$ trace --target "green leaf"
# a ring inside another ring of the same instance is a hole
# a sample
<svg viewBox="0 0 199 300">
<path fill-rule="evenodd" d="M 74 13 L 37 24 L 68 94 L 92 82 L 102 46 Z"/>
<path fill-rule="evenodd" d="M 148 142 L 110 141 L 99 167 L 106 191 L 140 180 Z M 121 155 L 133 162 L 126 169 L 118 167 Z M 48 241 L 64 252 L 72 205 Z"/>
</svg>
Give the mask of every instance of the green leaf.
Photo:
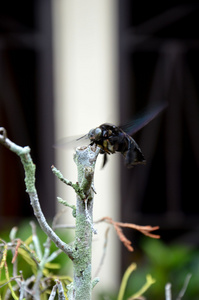
<svg viewBox="0 0 199 300">
<path fill-rule="evenodd" d="M 45 268 L 52 269 L 60 269 L 61 267 L 62 266 L 58 263 L 53 263 L 49 262 L 45 264 Z"/>
<path fill-rule="evenodd" d="M 20 248 L 19 247 L 18 252 L 22 257 L 30 266 L 32 270 L 32 271 L 36 276 L 37 271 L 37 267 L 36 263 L 27 252 L 28 251 L 23 250 L 25 249 Z"/>
</svg>

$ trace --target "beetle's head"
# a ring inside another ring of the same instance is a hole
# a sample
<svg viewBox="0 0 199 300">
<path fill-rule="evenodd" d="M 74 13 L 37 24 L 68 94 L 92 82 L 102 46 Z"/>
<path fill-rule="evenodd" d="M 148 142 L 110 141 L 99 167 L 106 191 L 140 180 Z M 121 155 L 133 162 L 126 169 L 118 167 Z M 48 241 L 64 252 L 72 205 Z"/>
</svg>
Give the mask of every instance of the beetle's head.
<svg viewBox="0 0 199 300">
<path fill-rule="evenodd" d="M 94 129 L 91 129 L 88 134 L 89 139 L 92 141 L 99 141 L 102 135 L 102 129 L 98 127 Z"/>
</svg>

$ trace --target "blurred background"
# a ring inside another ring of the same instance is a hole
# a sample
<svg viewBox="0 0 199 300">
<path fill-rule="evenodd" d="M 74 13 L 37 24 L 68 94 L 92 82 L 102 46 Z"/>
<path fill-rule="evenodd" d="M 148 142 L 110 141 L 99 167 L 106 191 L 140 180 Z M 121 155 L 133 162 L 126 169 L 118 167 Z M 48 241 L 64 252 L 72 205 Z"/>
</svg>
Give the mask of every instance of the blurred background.
<svg viewBox="0 0 199 300">
<path fill-rule="evenodd" d="M 129 170 L 125 167 L 121 154 L 110 156 L 107 166 L 101 171 L 101 158 L 96 168 L 95 182 L 97 193 L 95 198 L 94 219 L 109 215 L 115 220 L 143 225 L 160 225 L 161 240 L 168 245 L 175 243 L 197 248 L 199 243 L 199 193 L 197 188 L 199 172 L 199 7 L 196 1 L 161 1 L 161 3 L 124 0 L 84 0 L 45 0 L 13 1 L 9 0 L 0 3 L 0 125 L 6 128 L 10 139 L 23 146 L 28 145 L 32 148 L 32 156 L 37 168 L 37 186 L 42 208 L 47 219 L 51 220 L 59 208 L 56 203 L 56 196 L 66 197 L 74 203 L 74 196 L 68 189 L 57 182 L 51 172 L 50 165 L 55 164 L 68 179 L 75 181 L 77 176 L 72 157 L 74 150 L 66 151 L 53 149 L 53 145 L 62 138 L 86 133 L 92 128 L 106 122 L 123 124 L 145 109 L 163 102 L 169 103 L 167 109 L 134 136 L 147 160 L 147 164 Z M 0 230 L 5 230 L 8 226 L 16 225 L 26 218 L 33 218 L 33 213 L 24 189 L 24 175 L 22 167 L 16 156 L 0 146 Z M 135 252 L 129 253 L 119 242 L 113 230 L 109 235 L 106 258 L 99 276 L 103 278 L 101 288 L 117 289 L 122 273 L 132 261 L 142 261 L 142 254 L 147 249 L 159 252 L 160 248 L 147 248 L 140 235 L 130 230 L 124 230 L 125 234 L 132 241 Z M 97 269 L 103 250 L 105 227 L 100 225 L 93 244 L 95 259 L 94 269 Z M 68 222 L 70 217 L 66 215 L 63 219 Z"/>
</svg>

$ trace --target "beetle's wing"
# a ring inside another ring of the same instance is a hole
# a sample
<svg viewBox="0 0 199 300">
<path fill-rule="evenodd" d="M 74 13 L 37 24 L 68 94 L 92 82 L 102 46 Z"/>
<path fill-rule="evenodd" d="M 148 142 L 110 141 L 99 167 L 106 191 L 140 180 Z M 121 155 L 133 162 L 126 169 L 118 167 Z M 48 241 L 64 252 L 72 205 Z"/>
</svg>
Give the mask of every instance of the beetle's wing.
<svg viewBox="0 0 199 300">
<path fill-rule="evenodd" d="M 82 146 L 87 146 L 90 142 L 89 137 L 88 139 L 88 134 L 84 135 L 81 135 L 69 137 L 64 138 L 58 141 L 54 146 L 56 148 L 67 149 L 72 148 L 76 148 Z"/>
<path fill-rule="evenodd" d="M 134 134 L 145 126 L 151 121 L 161 112 L 166 108 L 167 104 L 168 103 L 162 103 L 164 104 L 160 104 L 160 105 L 150 109 L 145 110 L 144 112 L 138 115 L 135 119 L 130 121 L 124 125 L 123 125 L 119 127 L 129 135 L 133 135 Z"/>
</svg>

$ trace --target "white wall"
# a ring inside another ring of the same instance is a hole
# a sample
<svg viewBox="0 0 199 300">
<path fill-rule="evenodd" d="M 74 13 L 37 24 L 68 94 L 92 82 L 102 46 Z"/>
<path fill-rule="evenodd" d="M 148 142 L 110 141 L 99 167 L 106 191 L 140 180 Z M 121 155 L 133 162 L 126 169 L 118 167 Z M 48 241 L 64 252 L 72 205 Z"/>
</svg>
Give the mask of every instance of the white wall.
<svg viewBox="0 0 199 300">
<path fill-rule="evenodd" d="M 117 9 L 115 0 L 53 0 L 54 55 L 55 107 L 56 135 L 57 140 L 64 137 L 87 133 L 91 128 L 96 127 L 102 123 L 107 122 L 118 123 L 117 96 Z M 98 160 L 95 176 L 95 186 L 97 193 L 94 200 L 94 221 L 104 216 L 109 216 L 116 220 L 119 220 L 119 202 L 118 159 L 117 155 L 112 155 L 106 167 L 101 171 L 101 156 Z M 118 288 L 119 256 L 119 243 L 113 228 L 110 229 L 107 250 L 104 264 L 99 275 L 101 280 L 95 289 L 102 290 L 106 287 L 111 288 Z M 58 150 L 56 153 L 56 165 L 69 180 L 77 181 L 76 167 L 72 159 L 74 151 L 68 151 Z M 103 250 L 104 236 L 107 225 L 97 225 L 98 235 L 93 237 L 93 272 L 97 269 Z M 58 183 L 57 186 L 57 195 L 66 199 L 71 203 L 75 204 L 75 196 L 70 188 Z M 71 221 L 71 213 L 63 218 L 67 222 Z"/>
</svg>

